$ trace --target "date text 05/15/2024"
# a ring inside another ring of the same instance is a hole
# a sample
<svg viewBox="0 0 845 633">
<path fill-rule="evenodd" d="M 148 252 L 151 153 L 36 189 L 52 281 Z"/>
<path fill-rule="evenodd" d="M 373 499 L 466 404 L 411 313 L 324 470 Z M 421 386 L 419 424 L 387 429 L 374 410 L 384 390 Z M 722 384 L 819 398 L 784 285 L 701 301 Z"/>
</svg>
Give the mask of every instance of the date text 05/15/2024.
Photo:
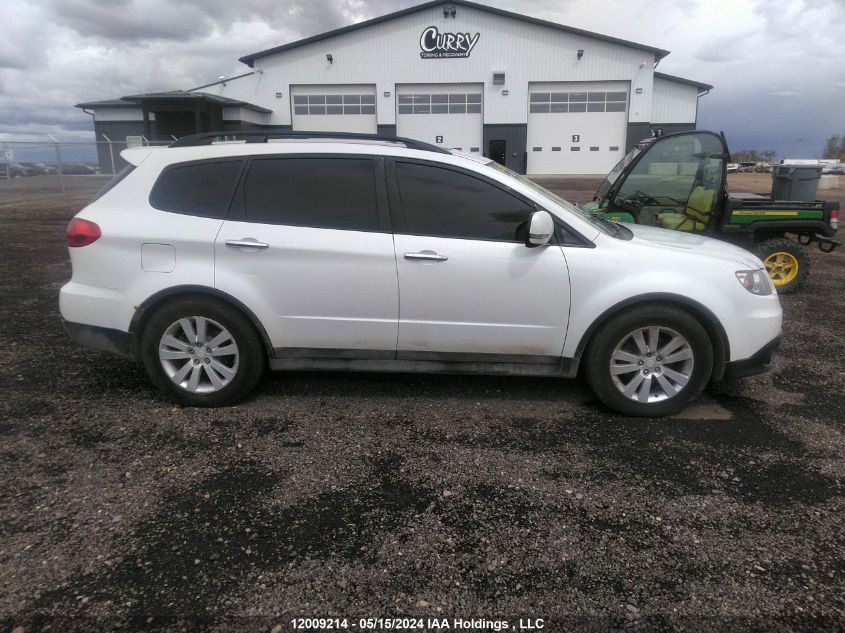
<svg viewBox="0 0 845 633">
<path fill-rule="evenodd" d="M 384 630 L 425 632 L 432 631 L 454 630 L 463 632 L 516 630 L 521 631 L 538 631 L 544 629 L 545 623 L 543 618 L 519 618 L 517 622 L 501 619 L 463 618 L 413 618 L 409 617 L 399 618 L 322 618 L 307 617 L 291 619 L 290 624 L 293 630 L 339 630 L 380 631 Z"/>
</svg>

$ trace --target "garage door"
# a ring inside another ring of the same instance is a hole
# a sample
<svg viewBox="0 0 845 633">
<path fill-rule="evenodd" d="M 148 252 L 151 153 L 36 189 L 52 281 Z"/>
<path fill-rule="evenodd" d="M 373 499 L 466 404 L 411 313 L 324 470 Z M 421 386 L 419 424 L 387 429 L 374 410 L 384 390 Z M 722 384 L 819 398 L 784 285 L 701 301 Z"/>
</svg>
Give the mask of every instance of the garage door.
<svg viewBox="0 0 845 633">
<path fill-rule="evenodd" d="M 416 139 L 451 149 L 457 149 L 469 153 L 481 153 L 483 115 L 482 84 L 407 84 L 396 86 L 396 109 L 397 135 Z"/>
<path fill-rule="evenodd" d="M 291 87 L 292 126 L 294 131 L 322 131 L 368 133 L 375 134 L 377 130 L 375 107 L 375 85 L 307 85 Z"/>
<path fill-rule="evenodd" d="M 624 155 L 627 126 L 628 94 L 629 86 L 628 82 L 589 82 L 585 83 L 558 82 L 554 83 L 533 83 L 529 85 L 529 105 L 527 143 L 527 174 L 606 174 Z"/>
</svg>

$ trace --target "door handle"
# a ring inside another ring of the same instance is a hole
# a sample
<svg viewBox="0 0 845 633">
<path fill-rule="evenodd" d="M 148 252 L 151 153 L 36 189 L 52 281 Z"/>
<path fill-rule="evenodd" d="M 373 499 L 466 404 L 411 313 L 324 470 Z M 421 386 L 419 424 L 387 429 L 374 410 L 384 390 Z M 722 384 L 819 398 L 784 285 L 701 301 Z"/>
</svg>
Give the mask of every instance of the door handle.
<svg viewBox="0 0 845 633">
<path fill-rule="evenodd" d="M 420 252 L 407 252 L 403 255 L 405 259 L 414 260 L 445 261 L 449 260 L 447 256 L 438 254 L 431 251 L 424 251 Z"/>
<path fill-rule="evenodd" d="M 251 239 L 244 239 L 240 240 L 226 240 L 225 245 L 229 247 L 240 248 L 248 248 L 265 249 L 269 248 L 269 244 L 261 242 L 256 241 Z"/>
</svg>

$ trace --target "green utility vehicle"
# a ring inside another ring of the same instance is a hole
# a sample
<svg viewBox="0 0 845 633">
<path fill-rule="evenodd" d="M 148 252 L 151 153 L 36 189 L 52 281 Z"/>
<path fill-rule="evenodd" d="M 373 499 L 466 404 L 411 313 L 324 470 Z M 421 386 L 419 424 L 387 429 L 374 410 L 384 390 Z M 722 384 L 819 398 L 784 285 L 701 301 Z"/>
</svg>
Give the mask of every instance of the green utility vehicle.
<svg viewBox="0 0 845 633">
<path fill-rule="evenodd" d="M 728 193 L 726 189 L 726 168 L 730 157 L 724 136 L 712 132 L 694 131 L 666 135 L 643 140 L 612 169 L 585 210 L 601 215 L 609 220 L 651 225 L 669 229 L 699 233 L 732 242 L 751 250 L 763 261 L 779 293 L 788 293 L 798 289 L 809 275 L 809 259 L 803 247 L 815 242 L 823 253 L 832 252 L 840 243 L 831 239 L 838 229 L 839 203 L 827 201 L 783 201 L 766 194 Z"/>
</svg>

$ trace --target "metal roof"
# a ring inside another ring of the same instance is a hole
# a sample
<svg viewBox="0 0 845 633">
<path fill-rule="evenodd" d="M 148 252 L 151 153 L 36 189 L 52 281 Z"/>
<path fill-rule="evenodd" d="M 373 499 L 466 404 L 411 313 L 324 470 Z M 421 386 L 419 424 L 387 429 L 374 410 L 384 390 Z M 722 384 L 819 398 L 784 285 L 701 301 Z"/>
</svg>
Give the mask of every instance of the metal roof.
<svg viewBox="0 0 845 633">
<path fill-rule="evenodd" d="M 188 100 L 205 101 L 222 105 L 235 106 L 241 107 L 261 113 L 272 113 L 270 109 L 243 101 L 209 93 L 192 91 L 177 90 L 173 91 L 158 92 L 126 96 L 119 99 L 82 103 L 75 105 L 79 108 L 113 106 L 136 107 L 147 101 L 176 100 Z"/>
<path fill-rule="evenodd" d="M 655 71 L 654 73 L 654 77 L 666 80 L 689 85 L 697 87 L 700 90 L 710 90 L 714 88 L 714 86 L 708 84 L 663 73 Z"/>
<path fill-rule="evenodd" d="M 252 67 L 255 59 L 323 40 L 398 18 L 441 5 L 458 6 L 464 6 L 477 10 L 546 27 L 623 46 L 647 51 L 653 53 L 657 61 L 668 55 L 669 51 L 597 33 L 575 28 L 497 8 L 488 6 L 465 0 L 453 0 L 446 2 L 442 0 L 434 0 L 428 2 L 358 23 L 313 36 L 290 43 L 243 56 L 238 60 Z"/>
<path fill-rule="evenodd" d="M 106 100 L 87 102 L 76 104 L 74 107 L 82 108 L 93 107 L 118 106 L 129 107 L 137 107 L 139 104 L 121 99 L 109 99 L 111 100 Z"/>
</svg>

